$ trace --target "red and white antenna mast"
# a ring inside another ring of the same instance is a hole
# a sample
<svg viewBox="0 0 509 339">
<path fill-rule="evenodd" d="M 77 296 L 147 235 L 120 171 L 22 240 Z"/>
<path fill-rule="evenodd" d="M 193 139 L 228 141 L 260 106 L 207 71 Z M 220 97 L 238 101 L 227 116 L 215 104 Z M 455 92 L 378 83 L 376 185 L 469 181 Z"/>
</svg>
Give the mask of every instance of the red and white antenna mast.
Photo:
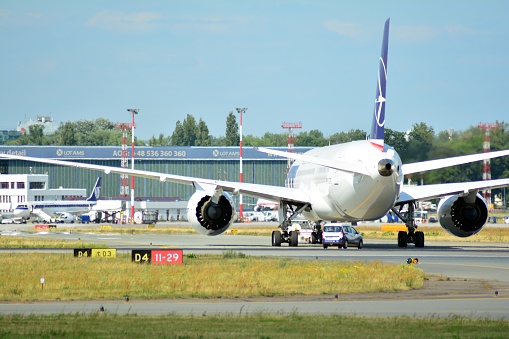
<svg viewBox="0 0 509 339">
<path fill-rule="evenodd" d="M 484 137 L 483 148 L 483 152 L 490 152 L 490 130 L 497 129 L 499 126 L 498 122 L 494 123 L 479 123 L 478 128 L 485 131 Z M 483 180 L 491 180 L 491 166 L 490 159 L 484 159 L 483 162 Z M 491 190 L 487 189 L 488 190 L 484 190 L 482 195 L 489 205 L 491 205 Z"/>
<path fill-rule="evenodd" d="M 240 165 L 239 178 L 239 182 L 243 183 L 243 156 L 242 149 L 243 143 L 242 139 L 243 135 L 242 126 L 242 117 L 245 112 L 246 114 L 247 108 L 236 108 L 237 111 L 240 115 L 240 120 L 239 124 L 240 128 L 239 134 L 240 134 L 239 144 L 240 148 Z M 243 221 L 243 196 L 241 193 L 239 196 L 239 208 L 240 220 Z"/>
<path fill-rule="evenodd" d="M 128 168 L 128 161 L 127 140 L 127 136 L 128 132 L 132 127 L 130 123 L 115 123 L 115 129 L 122 130 L 121 153 L 121 168 Z M 127 174 L 120 174 L 120 197 L 127 197 L 129 194 L 129 178 Z"/>
<path fill-rule="evenodd" d="M 302 128 L 302 123 L 300 122 L 283 122 L 282 124 L 282 128 L 287 129 L 288 129 L 288 152 L 293 153 L 294 151 L 294 140 L 293 129 L 298 128 Z M 291 166 L 292 160 L 288 157 L 287 172 L 288 172 Z"/>
<path fill-rule="evenodd" d="M 135 121 L 134 116 L 140 111 L 137 109 L 127 109 L 128 112 L 132 115 L 131 130 L 132 147 L 131 150 L 131 168 L 134 172 L 135 147 L 135 137 L 134 133 L 135 125 Z M 131 177 L 131 214 L 130 212 L 131 223 L 133 224 L 135 223 L 134 216 L 135 207 L 134 209 L 135 184 L 135 178 L 132 174 Z"/>
</svg>

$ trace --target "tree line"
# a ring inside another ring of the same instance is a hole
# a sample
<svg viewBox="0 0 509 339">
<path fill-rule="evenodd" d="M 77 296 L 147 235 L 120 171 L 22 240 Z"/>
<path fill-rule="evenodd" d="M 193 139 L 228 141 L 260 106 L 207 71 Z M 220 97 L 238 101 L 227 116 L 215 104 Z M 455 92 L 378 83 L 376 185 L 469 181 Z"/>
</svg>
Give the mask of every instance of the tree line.
<svg viewBox="0 0 509 339">
<path fill-rule="evenodd" d="M 394 147 L 402 158 L 403 163 L 408 163 L 483 152 L 484 130 L 473 126 L 464 131 L 445 130 L 438 132 L 423 122 L 413 124 L 410 131 L 401 132 L 385 128 L 385 142 Z M 99 118 L 93 121 L 86 120 L 63 122 L 53 135 L 44 135 L 42 125 L 29 126 L 28 132 L 17 139 L 8 141 L 5 145 L 50 145 L 73 146 L 114 146 L 121 145 L 123 131 L 115 128 L 115 123 L 104 118 Z M 224 136 L 215 137 L 210 135 L 207 125 L 201 118 L 197 121 L 193 115 L 188 114 L 183 121 L 177 120 L 173 134 L 166 136 L 162 133 L 147 140 L 135 139 L 135 144 L 141 146 L 238 146 L 240 138 L 236 115 L 230 111 L 226 119 Z M 425 173 L 423 177 L 415 175 L 410 179 L 416 183 L 422 180 L 426 183 L 441 183 L 463 181 L 482 180 L 483 162 L 470 163 Z M 318 130 L 305 131 L 295 134 L 294 139 L 295 146 L 317 147 L 366 139 L 367 132 L 357 129 L 339 132 L 326 137 Z M 273 133 L 267 132 L 260 137 L 249 135 L 243 136 L 243 146 L 256 146 L 283 147 L 287 146 L 288 137 L 286 133 Z M 504 122 L 498 122 L 498 128 L 490 130 L 491 151 L 509 149 L 509 125 Z M 492 178 L 509 178 L 509 156 L 491 160 L 491 170 Z"/>
</svg>

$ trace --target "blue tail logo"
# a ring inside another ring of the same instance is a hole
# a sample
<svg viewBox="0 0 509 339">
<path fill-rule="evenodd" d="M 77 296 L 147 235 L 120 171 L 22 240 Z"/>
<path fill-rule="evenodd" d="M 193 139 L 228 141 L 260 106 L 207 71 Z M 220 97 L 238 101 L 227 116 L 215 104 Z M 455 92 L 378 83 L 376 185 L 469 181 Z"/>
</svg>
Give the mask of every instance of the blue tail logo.
<svg viewBox="0 0 509 339">
<path fill-rule="evenodd" d="M 97 201 L 97 198 L 98 200 L 100 196 L 101 182 L 101 177 L 98 177 L 90 196 L 87 199 L 87 201 Z"/>
<path fill-rule="evenodd" d="M 385 114 L 386 92 L 387 70 L 388 47 L 389 31 L 389 27 L 390 19 L 387 19 L 385 23 L 384 29 L 382 46 L 378 74 L 374 112 L 370 137 L 370 141 L 373 145 L 381 150 L 384 150 L 384 136 Z"/>
</svg>

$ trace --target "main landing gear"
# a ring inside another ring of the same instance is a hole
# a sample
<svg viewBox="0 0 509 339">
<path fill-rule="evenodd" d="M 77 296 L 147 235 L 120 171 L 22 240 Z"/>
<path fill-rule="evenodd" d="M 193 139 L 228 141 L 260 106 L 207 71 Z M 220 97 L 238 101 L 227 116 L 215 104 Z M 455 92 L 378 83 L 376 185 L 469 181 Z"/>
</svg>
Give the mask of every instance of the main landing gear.
<svg viewBox="0 0 509 339">
<path fill-rule="evenodd" d="M 280 230 L 276 230 L 272 232 L 272 246 L 280 247 L 282 243 L 288 243 L 290 247 L 297 247 L 299 238 L 299 232 L 295 230 L 288 231 L 288 230 L 292 223 L 292 220 L 301 212 L 308 207 L 308 203 L 298 207 L 294 210 L 292 206 L 282 201 L 279 207 L 279 220 L 283 220 L 282 221 L 279 226 Z M 290 216 L 288 216 L 288 211 L 290 208 Z"/>
<path fill-rule="evenodd" d="M 279 231 L 281 230 L 276 230 L 272 232 L 272 246 L 281 246 L 282 243 L 288 243 L 290 247 L 297 247 L 298 245 L 298 231 L 292 231 L 288 232 L 287 230 Z"/>
<path fill-rule="evenodd" d="M 394 208 L 392 210 L 400 219 L 404 221 L 407 228 L 409 232 L 401 231 L 398 232 L 398 247 L 407 247 L 408 243 L 413 243 L 417 247 L 424 247 L 425 238 L 423 231 L 416 231 L 418 227 L 415 223 L 414 215 L 414 211 L 415 207 L 414 203 L 408 203 L 408 212 L 405 218 L 399 211 Z"/>
</svg>

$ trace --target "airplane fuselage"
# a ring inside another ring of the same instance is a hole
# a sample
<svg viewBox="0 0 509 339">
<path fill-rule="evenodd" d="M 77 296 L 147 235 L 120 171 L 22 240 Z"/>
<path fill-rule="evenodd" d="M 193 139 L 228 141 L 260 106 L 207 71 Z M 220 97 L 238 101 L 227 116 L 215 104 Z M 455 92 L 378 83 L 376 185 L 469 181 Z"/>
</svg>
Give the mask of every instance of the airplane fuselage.
<svg viewBox="0 0 509 339">
<path fill-rule="evenodd" d="M 21 204 L 16 207 L 12 213 L 4 213 L 0 214 L 0 220 L 7 219 L 17 220 L 28 219 L 30 218 L 30 211 L 27 205 L 25 204 Z"/>
<path fill-rule="evenodd" d="M 342 160 L 363 165 L 370 175 L 367 175 L 343 171 L 305 162 L 295 162 L 289 172 L 288 179 L 289 186 L 308 192 L 312 202 L 311 209 L 303 211 L 303 215 L 310 220 L 352 221 L 359 220 L 375 220 L 384 216 L 394 205 L 399 195 L 403 177 L 401 171 L 401 159 L 397 153 L 392 147 L 385 145 L 383 152 L 368 141 L 355 141 L 348 143 L 329 146 L 309 151 L 304 155 L 323 158 Z M 391 173 L 383 175 L 380 172 L 380 163 L 384 164 L 390 159 L 392 169 Z"/>
<path fill-rule="evenodd" d="M 80 200 L 82 201 L 45 201 L 31 202 L 31 206 L 32 210 L 43 210 L 46 214 L 50 215 L 54 215 L 60 212 L 77 213 L 81 213 L 90 211 L 97 203 L 94 201 Z"/>
</svg>

